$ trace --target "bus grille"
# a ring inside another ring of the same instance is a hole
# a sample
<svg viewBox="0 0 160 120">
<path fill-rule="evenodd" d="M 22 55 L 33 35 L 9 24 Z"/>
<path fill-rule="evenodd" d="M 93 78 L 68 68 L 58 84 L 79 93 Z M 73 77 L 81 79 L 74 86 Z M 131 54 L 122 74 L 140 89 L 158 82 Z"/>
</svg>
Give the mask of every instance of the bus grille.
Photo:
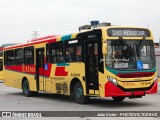
<svg viewBox="0 0 160 120">
<path fill-rule="evenodd" d="M 154 72 L 139 72 L 137 73 L 133 73 L 121 74 L 117 74 L 118 77 L 123 78 L 132 78 L 145 77 L 150 77 L 154 75 Z"/>
</svg>

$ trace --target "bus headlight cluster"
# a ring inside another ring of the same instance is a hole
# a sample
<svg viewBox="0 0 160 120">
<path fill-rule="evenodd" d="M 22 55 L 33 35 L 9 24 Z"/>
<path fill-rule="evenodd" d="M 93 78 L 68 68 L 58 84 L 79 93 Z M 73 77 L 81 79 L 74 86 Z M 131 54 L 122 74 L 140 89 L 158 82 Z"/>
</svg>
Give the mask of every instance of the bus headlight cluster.
<svg viewBox="0 0 160 120">
<path fill-rule="evenodd" d="M 114 84 L 117 85 L 117 80 L 116 79 L 109 76 L 107 76 L 108 80 Z"/>
<path fill-rule="evenodd" d="M 157 78 L 156 76 L 154 79 L 154 83 L 157 79 Z"/>
</svg>

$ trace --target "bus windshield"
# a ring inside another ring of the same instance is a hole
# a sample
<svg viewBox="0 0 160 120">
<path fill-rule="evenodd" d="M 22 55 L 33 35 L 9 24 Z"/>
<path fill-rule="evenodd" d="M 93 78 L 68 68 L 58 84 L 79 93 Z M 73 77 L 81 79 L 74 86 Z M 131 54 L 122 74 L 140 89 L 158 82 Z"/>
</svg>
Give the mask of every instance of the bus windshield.
<svg viewBox="0 0 160 120">
<path fill-rule="evenodd" d="M 155 57 L 153 41 L 151 40 L 124 40 L 121 39 L 117 40 L 108 40 L 107 44 L 108 46 L 107 48 L 108 50 L 106 58 L 106 67 L 108 67 L 114 69 L 140 69 L 137 67 L 137 63 L 140 62 L 141 64 L 141 69 L 151 69 L 155 67 Z"/>
</svg>

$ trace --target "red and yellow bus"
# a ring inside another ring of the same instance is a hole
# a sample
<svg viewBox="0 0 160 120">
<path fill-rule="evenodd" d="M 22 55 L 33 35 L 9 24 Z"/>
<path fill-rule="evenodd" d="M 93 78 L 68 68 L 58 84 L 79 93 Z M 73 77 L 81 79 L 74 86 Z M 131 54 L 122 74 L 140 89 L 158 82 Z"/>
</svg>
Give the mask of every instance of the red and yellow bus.
<svg viewBox="0 0 160 120">
<path fill-rule="evenodd" d="M 3 49 L 4 48 L 0 47 L 0 80 L 3 80 Z"/>
<path fill-rule="evenodd" d="M 4 48 L 4 84 L 11 87 L 18 88 L 23 90 L 24 95 L 29 96 L 37 95 L 38 91 L 43 91 L 47 93 L 70 95 L 71 99 L 81 104 L 87 103 L 90 97 L 98 97 L 102 98 L 107 97 L 112 97 L 116 101 L 123 101 L 125 97 L 134 98 L 138 98 L 146 95 L 147 94 L 152 94 L 157 92 L 158 85 L 157 80 L 157 74 L 153 38 L 151 31 L 145 28 L 116 26 L 106 26 L 104 27 L 100 27 L 62 36 L 49 36 L 33 40 L 30 42 L 23 44 L 16 45 Z"/>
</svg>

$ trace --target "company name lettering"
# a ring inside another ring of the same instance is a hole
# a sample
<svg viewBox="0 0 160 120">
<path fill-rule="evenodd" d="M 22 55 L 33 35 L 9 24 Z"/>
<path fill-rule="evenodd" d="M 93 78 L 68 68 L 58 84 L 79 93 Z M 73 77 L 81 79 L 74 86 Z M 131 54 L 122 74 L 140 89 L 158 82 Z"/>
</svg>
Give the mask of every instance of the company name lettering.
<svg viewBox="0 0 160 120">
<path fill-rule="evenodd" d="M 35 67 L 36 66 L 23 66 L 23 72 L 36 72 Z"/>
</svg>

